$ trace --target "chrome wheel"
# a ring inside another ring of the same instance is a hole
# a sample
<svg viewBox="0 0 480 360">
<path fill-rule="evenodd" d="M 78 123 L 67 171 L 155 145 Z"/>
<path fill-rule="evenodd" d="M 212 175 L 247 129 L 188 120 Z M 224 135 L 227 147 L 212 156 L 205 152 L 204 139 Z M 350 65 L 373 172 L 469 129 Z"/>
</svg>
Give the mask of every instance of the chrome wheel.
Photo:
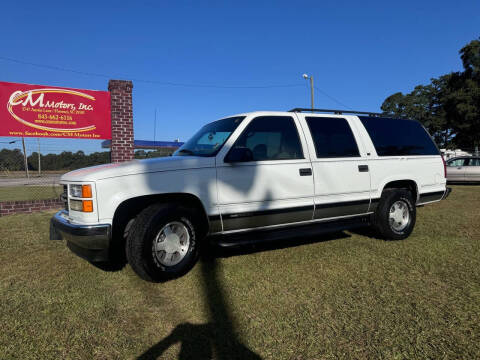
<svg viewBox="0 0 480 360">
<path fill-rule="evenodd" d="M 165 225 L 158 233 L 153 242 L 152 251 L 154 260 L 160 264 L 166 266 L 173 266 L 181 262 L 187 253 L 190 243 L 190 236 L 187 228 L 182 222 L 170 222 Z"/>
<path fill-rule="evenodd" d="M 405 201 L 401 200 L 397 200 L 391 207 L 389 213 L 389 222 L 391 229 L 397 232 L 400 232 L 406 228 L 409 224 L 410 216 L 408 205 Z"/>
</svg>

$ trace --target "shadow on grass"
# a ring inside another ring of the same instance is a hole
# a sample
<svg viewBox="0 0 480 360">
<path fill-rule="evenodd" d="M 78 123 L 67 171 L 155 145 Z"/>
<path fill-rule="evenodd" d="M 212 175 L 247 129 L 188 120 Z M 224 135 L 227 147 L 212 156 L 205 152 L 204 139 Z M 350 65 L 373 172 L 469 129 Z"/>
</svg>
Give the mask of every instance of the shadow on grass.
<svg viewBox="0 0 480 360">
<path fill-rule="evenodd" d="M 305 245 L 315 243 L 328 241 L 350 237 L 350 235 L 342 231 L 337 232 L 315 235 L 286 238 L 280 240 L 266 241 L 260 241 L 255 244 L 246 244 L 233 247 L 221 248 L 208 241 L 202 255 L 202 259 L 206 256 L 216 258 L 222 258 L 252 254 L 252 253 L 269 251 Z M 89 263 L 97 268 L 107 272 L 115 272 L 120 271 L 126 266 L 127 262 L 125 254 L 121 252 L 113 253 L 112 261 L 106 262 Z M 351 232 L 370 237 L 376 237 L 373 232 L 370 233 L 368 228 L 360 228 Z M 250 240 L 255 240 L 254 235 L 253 236 Z"/>
<path fill-rule="evenodd" d="M 199 264 L 201 270 L 202 284 L 206 309 L 209 315 L 209 322 L 205 324 L 198 324 L 184 323 L 179 325 L 167 336 L 138 357 L 139 360 L 160 358 L 169 347 L 177 343 L 181 343 L 181 349 L 178 358 L 183 359 L 260 359 L 262 358 L 239 341 L 232 316 L 232 309 L 228 308 L 227 297 L 221 279 L 218 258 L 225 257 L 246 255 L 250 253 L 268 251 L 349 237 L 351 236 L 343 232 L 322 235 L 285 239 L 234 248 L 223 249 L 210 245 L 203 250 Z"/>
<path fill-rule="evenodd" d="M 253 244 L 246 244 L 239 246 L 223 248 L 214 245 L 210 245 L 211 252 L 213 256 L 223 258 L 227 257 L 247 255 L 252 253 L 272 251 L 293 247 L 341 239 L 350 237 L 352 236 L 342 231 L 336 232 L 316 235 L 285 238 L 280 240 L 264 241 Z M 255 238 L 250 239 L 255 241 Z"/>
<path fill-rule="evenodd" d="M 217 258 L 203 255 L 199 265 L 201 270 L 202 286 L 204 293 L 204 301 L 210 320 L 208 324 L 198 324 L 184 323 L 179 325 L 167 336 L 138 357 L 138 359 L 158 359 L 172 344 L 181 343 L 181 348 L 178 359 L 210 359 L 214 358 L 223 359 L 262 359 L 258 355 L 241 343 L 236 332 L 230 309 L 227 304 L 225 292 L 219 277 L 219 266 Z"/>
<path fill-rule="evenodd" d="M 362 228 L 352 229 L 348 231 L 351 232 L 351 233 L 367 237 L 373 239 L 378 240 L 385 241 L 385 240 L 381 238 L 374 228 L 370 227 L 364 227 Z"/>
</svg>

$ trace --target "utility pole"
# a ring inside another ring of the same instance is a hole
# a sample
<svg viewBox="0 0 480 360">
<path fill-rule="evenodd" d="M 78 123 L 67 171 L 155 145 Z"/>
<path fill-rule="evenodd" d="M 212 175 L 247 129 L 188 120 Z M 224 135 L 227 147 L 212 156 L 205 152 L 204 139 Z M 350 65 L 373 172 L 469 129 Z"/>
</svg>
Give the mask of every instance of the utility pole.
<svg viewBox="0 0 480 360">
<path fill-rule="evenodd" d="M 310 81 L 311 100 L 311 108 L 313 111 L 314 107 L 314 83 L 313 76 L 308 76 L 307 74 L 303 74 L 303 78 L 306 80 L 309 79 Z"/>
<path fill-rule="evenodd" d="M 38 175 L 41 176 L 41 161 L 40 144 L 40 138 L 37 138 L 38 144 Z"/>
<path fill-rule="evenodd" d="M 22 137 L 22 142 L 24 157 L 24 161 L 26 176 L 29 180 L 29 176 L 28 165 L 27 156 L 25 146 L 24 137 Z"/>
</svg>

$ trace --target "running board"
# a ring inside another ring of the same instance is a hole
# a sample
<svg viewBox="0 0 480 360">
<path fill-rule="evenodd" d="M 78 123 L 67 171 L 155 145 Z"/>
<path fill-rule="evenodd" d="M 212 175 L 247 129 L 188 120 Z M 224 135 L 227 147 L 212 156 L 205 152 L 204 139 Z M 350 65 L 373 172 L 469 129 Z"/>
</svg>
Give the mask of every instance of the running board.
<svg viewBox="0 0 480 360">
<path fill-rule="evenodd" d="M 210 244 L 225 248 L 236 247 L 240 246 L 280 240 L 289 238 L 300 237 L 306 237 L 335 232 L 368 226 L 371 224 L 370 215 L 364 215 L 358 217 L 313 223 L 313 224 L 294 225 L 277 229 L 262 229 L 246 232 L 242 232 L 230 234 L 216 234 L 209 237 Z"/>
</svg>

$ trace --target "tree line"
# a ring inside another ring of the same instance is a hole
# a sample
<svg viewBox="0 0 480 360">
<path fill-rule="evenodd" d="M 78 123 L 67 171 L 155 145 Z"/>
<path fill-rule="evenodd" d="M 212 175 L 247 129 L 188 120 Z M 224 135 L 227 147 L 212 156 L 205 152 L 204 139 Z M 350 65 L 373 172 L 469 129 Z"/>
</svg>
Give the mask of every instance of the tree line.
<svg viewBox="0 0 480 360">
<path fill-rule="evenodd" d="M 72 170 L 95 165 L 110 163 L 111 159 L 109 151 L 86 154 L 82 151 L 72 152 L 64 151 L 59 154 L 50 153 L 40 156 L 41 170 Z M 25 170 L 23 152 L 19 149 L 0 149 L 0 173 L 3 171 L 21 171 Z M 135 155 L 135 159 L 143 159 L 156 157 L 169 156 L 175 149 L 166 148 L 153 151 L 136 150 Z M 38 171 L 38 153 L 34 152 L 27 157 L 28 166 L 29 170 Z"/>
<path fill-rule="evenodd" d="M 387 97 L 382 104 L 381 109 L 385 115 L 396 117 L 403 117 L 418 120 L 426 127 L 439 146 L 445 148 L 473 148 L 480 145 L 480 38 L 465 45 L 459 52 L 463 67 L 463 71 L 449 73 L 436 78 L 432 78 L 429 84 L 416 86 L 412 92 L 405 94 L 398 92 Z"/>
</svg>

